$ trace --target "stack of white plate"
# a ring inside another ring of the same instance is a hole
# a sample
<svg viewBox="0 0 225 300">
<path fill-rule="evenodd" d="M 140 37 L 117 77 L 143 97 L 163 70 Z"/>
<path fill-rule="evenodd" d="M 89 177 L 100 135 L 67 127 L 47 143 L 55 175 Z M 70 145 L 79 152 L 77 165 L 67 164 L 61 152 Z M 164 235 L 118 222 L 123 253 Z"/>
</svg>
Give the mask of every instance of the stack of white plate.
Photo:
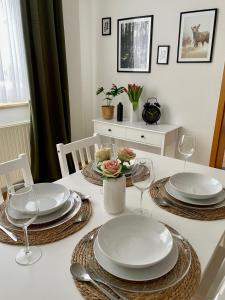
<svg viewBox="0 0 225 300">
<path fill-rule="evenodd" d="M 32 224 L 39 225 L 47 223 L 56 221 L 61 218 L 68 215 L 75 216 L 79 211 L 81 207 L 81 200 L 79 196 L 75 192 L 71 193 L 67 188 L 62 185 L 53 183 L 41 183 L 39 184 L 33 184 L 33 190 L 37 201 L 38 199 L 39 212 L 38 216 Z M 13 198 L 11 200 L 10 210 L 8 210 L 8 213 L 12 219 L 21 219 L 26 218 L 27 215 L 32 215 L 32 206 L 30 206 L 29 198 L 21 199 L 23 201 L 19 201 L 18 197 Z"/>
<path fill-rule="evenodd" d="M 170 177 L 169 181 L 166 183 L 165 188 L 168 194 L 175 198 L 175 199 L 188 204 L 200 206 L 207 206 L 214 205 L 221 202 L 225 200 L 225 194 L 221 183 L 216 179 L 207 175 L 202 174 L 198 173 L 184 172 L 182 173 L 178 173 Z"/>
<path fill-rule="evenodd" d="M 145 281 L 158 278 L 169 272 L 175 265 L 178 259 L 178 249 L 177 244 L 173 242 L 173 238 L 170 232 L 163 224 L 156 221 L 149 217 L 140 215 L 125 215 L 110 220 L 101 227 L 95 240 L 94 245 L 94 252 L 96 260 L 101 266 L 104 269 L 111 274 L 120 278 L 133 281 Z"/>
</svg>

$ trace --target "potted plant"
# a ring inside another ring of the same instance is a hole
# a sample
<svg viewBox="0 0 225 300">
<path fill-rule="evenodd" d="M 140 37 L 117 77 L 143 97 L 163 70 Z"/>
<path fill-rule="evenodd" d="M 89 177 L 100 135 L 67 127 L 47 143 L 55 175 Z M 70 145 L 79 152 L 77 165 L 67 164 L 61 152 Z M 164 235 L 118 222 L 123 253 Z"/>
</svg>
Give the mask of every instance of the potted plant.
<svg viewBox="0 0 225 300">
<path fill-rule="evenodd" d="M 98 95 L 102 93 L 105 95 L 104 100 L 106 100 L 106 105 L 103 105 L 102 108 L 102 114 L 104 119 L 108 119 L 109 120 L 113 119 L 114 111 L 114 106 L 111 105 L 111 101 L 117 96 L 123 93 L 124 91 L 124 87 L 118 87 L 114 84 L 112 84 L 112 88 L 108 91 L 104 91 L 106 90 L 102 87 L 98 88 L 96 92 L 96 95 Z"/>
</svg>

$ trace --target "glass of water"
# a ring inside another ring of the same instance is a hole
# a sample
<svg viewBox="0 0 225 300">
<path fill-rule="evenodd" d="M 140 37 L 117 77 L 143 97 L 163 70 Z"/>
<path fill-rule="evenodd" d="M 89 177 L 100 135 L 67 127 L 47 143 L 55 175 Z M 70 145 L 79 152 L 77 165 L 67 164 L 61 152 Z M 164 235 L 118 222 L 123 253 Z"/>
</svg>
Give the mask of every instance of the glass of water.
<svg viewBox="0 0 225 300">
<path fill-rule="evenodd" d="M 140 206 L 136 211 L 141 214 L 145 213 L 144 212 L 142 205 L 143 199 L 143 195 L 144 191 L 148 190 L 153 181 L 154 181 L 155 177 L 154 171 L 153 164 L 152 160 L 145 158 L 137 158 L 139 159 L 135 159 L 131 174 L 131 178 L 133 186 L 137 188 L 140 192 Z"/>
</svg>

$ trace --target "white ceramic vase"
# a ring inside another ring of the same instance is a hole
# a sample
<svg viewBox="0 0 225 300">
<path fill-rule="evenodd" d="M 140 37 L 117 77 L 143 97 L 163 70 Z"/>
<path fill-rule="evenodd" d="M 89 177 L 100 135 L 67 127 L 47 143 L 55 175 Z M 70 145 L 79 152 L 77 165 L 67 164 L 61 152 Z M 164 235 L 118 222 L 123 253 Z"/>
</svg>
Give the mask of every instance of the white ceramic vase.
<svg viewBox="0 0 225 300">
<path fill-rule="evenodd" d="M 138 107 L 135 112 L 134 110 L 133 112 L 133 107 L 131 102 L 130 105 L 130 122 L 138 122 L 139 120 L 139 105 Z"/>
<path fill-rule="evenodd" d="M 123 175 L 122 177 L 116 178 L 104 179 L 103 182 L 104 205 L 104 207 L 107 213 L 112 214 L 118 214 L 123 212 L 125 208 L 125 201 L 126 181 L 126 177 Z"/>
</svg>

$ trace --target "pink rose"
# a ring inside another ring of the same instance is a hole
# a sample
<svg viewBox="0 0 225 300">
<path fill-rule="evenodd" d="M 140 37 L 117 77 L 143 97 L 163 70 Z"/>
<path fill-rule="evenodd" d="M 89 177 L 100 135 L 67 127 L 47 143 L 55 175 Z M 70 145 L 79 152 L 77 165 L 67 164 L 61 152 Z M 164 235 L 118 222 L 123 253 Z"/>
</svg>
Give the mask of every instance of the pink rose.
<svg viewBox="0 0 225 300">
<path fill-rule="evenodd" d="M 102 171 L 102 174 L 107 177 L 118 177 L 121 173 L 122 166 L 121 165 L 117 160 L 107 160 L 102 163 L 100 167 Z"/>
<path fill-rule="evenodd" d="M 117 152 L 118 154 L 118 159 L 122 162 L 128 162 L 136 157 L 136 155 L 130 148 L 124 147 L 120 147 L 122 148 L 119 148 Z"/>
</svg>

